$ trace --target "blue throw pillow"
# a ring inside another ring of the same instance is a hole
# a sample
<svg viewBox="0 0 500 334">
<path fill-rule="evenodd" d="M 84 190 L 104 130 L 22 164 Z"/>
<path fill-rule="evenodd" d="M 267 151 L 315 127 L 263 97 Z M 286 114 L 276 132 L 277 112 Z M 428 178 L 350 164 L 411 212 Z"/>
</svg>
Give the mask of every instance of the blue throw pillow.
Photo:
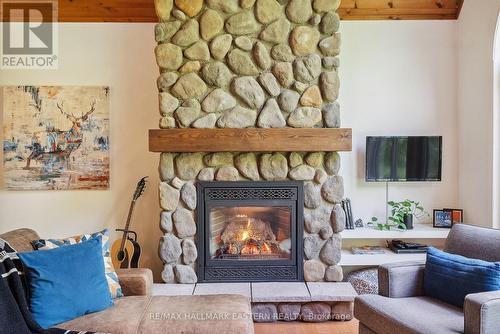
<svg viewBox="0 0 500 334">
<path fill-rule="evenodd" d="M 30 296 L 29 306 L 34 318 L 44 329 L 89 313 L 100 311 L 111 306 L 112 301 L 104 271 L 104 264 L 102 254 L 101 238 L 99 237 L 78 244 L 41 251 L 37 251 L 26 253 L 18 253 L 19 257 L 23 263 L 25 272 L 27 273 Z"/>
<path fill-rule="evenodd" d="M 427 260 L 424 275 L 424 291 L 426 295 L 456 306 L 462 308 L 465 300 L 465 296 L 469 294 L 483 292 L 500 290 L 500 263 L 489 262 L 444 252 L 430 246 L 427 252 Z"/>
</svg>

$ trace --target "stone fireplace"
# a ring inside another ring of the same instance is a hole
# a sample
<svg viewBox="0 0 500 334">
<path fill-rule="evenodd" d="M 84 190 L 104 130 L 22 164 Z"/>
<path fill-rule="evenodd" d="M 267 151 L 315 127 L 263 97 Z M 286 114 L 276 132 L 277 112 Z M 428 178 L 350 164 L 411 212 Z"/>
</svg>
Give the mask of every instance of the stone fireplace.
<svg viewBox="0 0 500 334">
<path fill-rule="evenodd" d="M 160 257 L 165 263 L 162 275 L 164 282 L 191 283 L 198 281 L 213 281 L 211 278 L 197 276 L 199 266 L 206 268 L 207 260 L 212 264 L 231 260 L 231 255 L 240 255 L 255 260 L 257 256 L 266 257 L 266 247 L 277 247 L 287 250 L 288 233 L 297 232 L 296 247 L 302 246 L 303 252 L 297 252 L 297 259 L 304 258 L 303 268 L 305 281 L 339 281 L 343 278 L 340 263 L 341 233 L 345 226 L 345 215 L 339 203 L 343 196 L 343 179 L 337 174 L 339 169 L 339 154 L 332 152 L 288 153 L 244 153 L 217 152 L 213 153 L 161 153 L 160 175 L 164 181 L 160 183 L 160 202 L 163 209 L 161 216 L 161 227 L 165 234 L 160 241 Z M 255 199 L 255 194 L 248 190 L 271 184 L 278 185 L 285 180 L 294 181 L 296 192 L 289 199 L 277 198 L 284 194 L 274 194 L 274 200 Z M 247 226 L 249 219 L 257 229 L 246 228 L 247 234 L 271 232 L 255 241 L 260 249 L 259 255 L 245 247 L 248 243 L 233 242 L 239 232 L 242 239 L 245 229 L 241 229 L 236 233 L 234 229 Z M 300 280 L 300 263 L 296 263 L 297 271 L 285 280 Z M 249 273 L 245 279 L 249 281 L 268 280 L 263 275 L 260 280 Z M 211 189 L 219 189 L 210 194 L 208 202 L 206 192 Z M 219 279 L 228 281 L 233 279 L 226 277 Z M 272 256 L 283 256 L 279 251 Z M 233 249 L 224 251 L 226 246 Z M 223 188 L 230 186 L 232 191 Z M 238 204 L 236 199 L 242 199 Z"/>
<path fill-rule="evenodd" d="M 342 281 L 342 270 L 340 266 L 341 233 L 345 224 L 345 216 L 340 203 L 343 197 L 343 178 L 339 175 L 340 155 L 326 144 L 322 150 L 311 151 L 306 141 L 295 151 L 280 149 L 268 150 L 232 149 L 229 140 L 220 151 L 199 151 L 195 142 L 190 150 L 178 150 L 172 145 L 170 150 L 154 150 L 161 153 L 159 169 L 161 180 L 159 187 L 162 237 L 159 246 L 159 254 L 164 264 L 162 279 L 168 283 L 192 283 L 217 279 L 226 281 L 243 280 L 252 281 L 275 280 Z M 339 17 L 336 12 L 341 0 L 154 0 L 160 21 L 155 28 L 156 47 L 155 54 L 160 71 L 158 81 L 160 118 L 159 131 L 187 130 L 184 136 L 194 138 L 190 133 L 219 129 L 256 130 L 302 129 L 335 130 L 340 127 L 338 56 L 340 50 Z M 295 208 L 290 209 L 290 204 L 251 203 L 251 195 L 238 205 L 211 206 L 208 212 L 203 206 L 212 204 L 198 189 L 242 183 L 232 188 L 257 187 L 268 182 L 296 184 Z M 247 269 L 256 263 L 287 268 L 285 274 L 272 272 L 261 266 L 260 276 Z M 255 139 L 271 145 L 274 139 L 263 136 Z M 185 139 L 180 137 L 169 140 L 171 144 Z M 237 276 L 233 261 L 241 267 Z M 295 145 L 297 140 L 291 134 L 290 143 Z M 314 134 L 307 141 L 315 141 Z"/>
<path fill-rule="evenodd" d="M 198 204 L 197 208 L 198 244 L 199 253 L 197 269 L 199 282 L 244 281 L 303 281 L 302 265 L 303 203 L 303 182 L 260 181 L 262 182 L 198 182 Z"/>
</svg>

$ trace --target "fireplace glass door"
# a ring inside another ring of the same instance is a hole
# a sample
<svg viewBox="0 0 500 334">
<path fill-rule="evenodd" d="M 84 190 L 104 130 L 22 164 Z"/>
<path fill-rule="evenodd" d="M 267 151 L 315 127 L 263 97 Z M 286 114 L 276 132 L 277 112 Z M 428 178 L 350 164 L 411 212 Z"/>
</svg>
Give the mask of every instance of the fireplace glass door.
<svg viewBox="0 0 500 334">
<path fill-rule="evenodd" d="M 292 211 L 290 207 L 282 206 L 273 207 L 267 206 L 235 206 L 233 207 L 217 207 L 211 208 L 209 219 L 210 240 L 209 249 L 211 259 L 252 261 L 259 260 L 291 260 L 291 231 Z"/>
<path fill-rule="evenodd" d="M 197 182 L 198 197 L 197 208 L 198 236 L 197 241 L 199 254 L 197 264 L 198 282 L 260 281 L 299 281 L 303 280 L 302 259 L 303 249 L 302 245 L 303 233 L 303 183 L 296 181 L 250 181 L 218 182 Z"/>
</svg>

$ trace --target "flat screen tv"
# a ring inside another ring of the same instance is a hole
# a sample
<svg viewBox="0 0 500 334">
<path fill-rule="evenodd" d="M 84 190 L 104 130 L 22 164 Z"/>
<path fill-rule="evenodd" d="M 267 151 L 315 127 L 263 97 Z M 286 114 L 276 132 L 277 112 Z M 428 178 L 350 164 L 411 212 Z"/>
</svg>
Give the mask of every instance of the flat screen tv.
<svg viewBox="0 0 500 334">
<path fill-rule="evenodd" d="M 417 136 L 383 137 L 366 137 L 366 172 L 365 177 L 366 181 L 382 181 L 386 182 L 411 181 L 441 181 L 442 161 L 442 136 Z"/>
</svg>

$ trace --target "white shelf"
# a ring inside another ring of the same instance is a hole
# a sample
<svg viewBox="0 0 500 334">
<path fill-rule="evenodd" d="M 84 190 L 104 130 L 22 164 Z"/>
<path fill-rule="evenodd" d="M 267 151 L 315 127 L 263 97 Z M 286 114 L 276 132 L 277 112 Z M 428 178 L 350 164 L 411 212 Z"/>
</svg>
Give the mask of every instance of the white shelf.
<svg viewBox="0 0 500 334">
<path fill-rule="evenodd" d="M 429 224 L 415 224 L 414 229 L 405 231 L 403 230 L 398 230 L 382 231 L 378 230 L 373 227 L 369 227 L 357 228 L 353 230 L 344 230 L 341 235 L 343 239 L 443 239 L 447 238 L 450 229 L 444 228 L 435 228 Z"/>
<path fill-rule="evenodd" d="M 387 249 L 385 254 L 363 255 L 359 255 L 352 254 L 351 250 L 343 249 L 342 254 L 340 265 L 345 266 L 367 266 L 384 264 L 389 263 L 411 261 L 425 261 L 426 257 L 426 253 L 408 254 L 397 254 Z"/>
</svg>

